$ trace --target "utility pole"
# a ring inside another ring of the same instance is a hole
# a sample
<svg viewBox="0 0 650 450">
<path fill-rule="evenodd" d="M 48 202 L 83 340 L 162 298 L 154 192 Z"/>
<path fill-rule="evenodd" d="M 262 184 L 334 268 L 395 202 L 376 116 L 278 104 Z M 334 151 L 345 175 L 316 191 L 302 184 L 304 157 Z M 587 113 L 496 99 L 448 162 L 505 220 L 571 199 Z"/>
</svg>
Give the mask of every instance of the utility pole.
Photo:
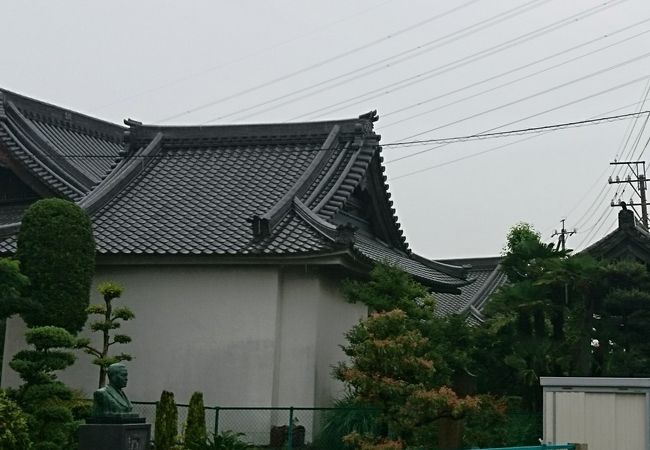
<svg viewBox="0 0 650 450">
<path fill-rule="evenodd" d="M 565 219 L 561 219 L 562 227 L 559 233 L 556 229 L 552 235 L 552 237 L 559 236 L 557 245 L 556 249 L 560 249 L 565 252 L 566 246 L 566 241 L 568 237 L 572 235 L 577 233 L 577 230 L 567 231 L 565 228 Z"/>
<path fill-rule="evenodd" d="M 609 165 L 626 165 L 634 175 L 634 178 L 628 174 L 623 180 L 618 176 L 614 179 L 610 176 L 608 180 L 609 184 L 622 184 L 626 183 L 630 185 L 639 198 L 639 202 L 634 202 L 631 198 L 629 204 L 638 216 L 639 215 L 634 206 L 641 206 L 641 222 L 644 228 L 648 231 L 648 203 L 646 197 L 646 172 L 645 161 L 614 161 Z M 615 207 L 619 206 L 621 202 L 620 197 L 616 203 L 613 199 L 610 206 Z"/>
</svg>

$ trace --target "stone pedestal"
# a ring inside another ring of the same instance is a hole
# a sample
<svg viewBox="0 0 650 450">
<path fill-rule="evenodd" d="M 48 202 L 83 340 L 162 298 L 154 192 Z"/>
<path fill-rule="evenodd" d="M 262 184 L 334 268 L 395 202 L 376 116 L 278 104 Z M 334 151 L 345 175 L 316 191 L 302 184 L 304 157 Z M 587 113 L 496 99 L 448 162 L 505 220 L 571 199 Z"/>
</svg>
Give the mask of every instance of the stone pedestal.
<svg viewBox="0 0 650 450">
<path fill-rule="evenodd" d="M 89 424 L 81 425 L 79 429 L 79 450 L 148 450 L 152 425 L 144 423 L 108 424 L 93 423 Z"/>
</svg>

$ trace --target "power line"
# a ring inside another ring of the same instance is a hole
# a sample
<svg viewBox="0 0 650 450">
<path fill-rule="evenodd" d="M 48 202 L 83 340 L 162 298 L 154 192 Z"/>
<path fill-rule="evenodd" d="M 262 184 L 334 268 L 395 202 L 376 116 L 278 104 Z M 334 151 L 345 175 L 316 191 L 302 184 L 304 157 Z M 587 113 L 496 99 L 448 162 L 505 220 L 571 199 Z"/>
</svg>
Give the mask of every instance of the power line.
<svg viewBox="0 0 650 450">
<path fill-rule="evenodd" d="M 615 0 L 615 1 L 594 7 L 555 22 L 499 44 L 435 68 L 417 74 L 412 76 L 383 86 L 364 93 L 312 111 L 307 113 L 292 117 L 288 121 L 299 119 L 304 117 L 313 116 L 317 118 L 384 95 L 389 94 L 448 72 L 522 44 L 528 41 L 566 26 L 573 24 L 577 21 L 601 12 L 628 0 Z"/>
<path fill-rule="evenodd" d="M 564 104 L 518 119 L 502 125 L 485 130 L 484 130 L 478 134 L 486 133 L 517 123 L 558 110 L 571 105 L 617 90 L 640 81 L 648 79 L 648 76 L 644 76 L 598 92 Z M 440 145 L 395 158 L 386 162 L 387 164 L 417 156 L 437 149 L 449 144 L 440 144 Z M 473 115 L 461 120 L 455 121 L 454 124 L 468 120 L 477 116 L 478 115 Z"/>
<path fill-rule="evenodd" d="M 606 209 L 597 224 L 592 227 L 591 233 L 588 233 L 585 237 L 576 248 L 581 249 L 585 243 L 590 241 L 593 237 L 598 235 L 598 233 L 602 228 L 602 226 L 606 223 L 604 219 L 609 209 Z M 610 223 L 607 227 L 608 230 L 613 228 L 617 220 L 616 216 Z M 597 226 L 599 227 L 594 231 L 593 229 Z"/>
<path fill-rule="evenodd" d="M 382 144 L 383 147 L 389 147 L 423 145 L 433 143 L 452 143 L 503 137 L 542 132 L 548 130 L 556 130 L 597 124 L 605 122 L 609 122 L 626 119 L 632 117 L 637 117 L 644 114 L 650 115 L 650 110 L 646 110 L 640 112 L 623 114 L 619 115 L 571 122 L 512 130 L 490 133 L 475 134 L 455 137 L 408 141 Z"/>
<path fill-rule="evenodd" d="M 650 29 L 611 44 L 532 73 L 482 91 L 425 111 L 420 112 L 392 122 L 382 124 L 382 128 L 387 128 L 415 118 L 419 118 L 425 115 L 463 102 L 514 84 L 521 81 L 592 55 L 646 34 L 650 32 Z M 604 39 L 631 28 L 650 21 L 650 18 L 632 25 L 584 43 L 535 61 L 501 73 L 486 79 L 453 90 L 448 92 L 390 112 L 382 114 L 382 118 L 398 113 L 406 111 L 430 102 L 441 99 L 516 72 L 590 44 L 599 40 Z"/>
<path fill-rule="evenodd" d="M 425 43 L 355 69 L 317 83 L 265 101 L 217 117 L 204 122 L 204 124 L 212 123 L 229 117 L 280 101 L 303 92 L 310 91 L 320 86 L 327 85 L 325 87 L 314 91 L 238 118 L 237 120 L 243 120 L 281 107 L 332 89 L 371 74 L 376 74 L 380 71 L 396 66 L 396 65 L 437 49 L 482 30 L 493 26 L 538 7 L 551 0 L 533 0 L 528 3 L 521 5 L 448 34 Z M 349 76 L 353 76 L 335 84 L 328 85 L 333 82 Z"/>
<path fill-rule="evenodd" d="M 515 105 L 528 100 L 547 94 L 556 90 L 561 89 L 574 84 L 603 74 L 612 71 L 650 56 L 650 51 L 646 53 L 602 69 L 574 79 L 537 92 L 516 100 L 511 101 L 466 117 L 411 135 L 405 139 L 408 139 L 445 128 L 498 110 Z M 514 123 L 522 121 L 519 120 Z"/>
<path fill-rule="evenodd" d="M 578 227 L 589 222 L 598 209 L 597 205 L 605 199 L 604 195 L 611 186 L 609 183 L 604 183 L 599 192 L 588 207 L 576 222 Z M 622 140 L 614 158 L 615 162 L 618 158 L 619 154 L 622 156 L 630 136 L 638 120 L 638 115 L 637 118 L 627 126 Z M 598 181 L 602 179 L 608 168 L 606 166 L 605 169 L 598 177 L 581 198 L 565 217 L 570 216 L 596 185 Z M 635 105 L 639 105 L 639 113 L 643 108 L 647 99 L 650 86 L 650 77 L 648 82 L 642 93 L 641 99 Z M 593 226 L 584 231 L 588 231 L 592 230 L 598 226 L 600 222 L 596 222 Z M 619 195 L 618 186 L 614 196 L 614 200 Z M 620 196 L 624 195 L 627 186 L 625 184 L 623 191 Z M 620 172 L 620 167 L 617 167 L 617 172 Z M 604 209 L 609 210 L 609 208 Z"/>
<path fill-rule="evenodd" d="M 531 136 L 485 150 L 434 165 L 426 167 L 391 178 L 387 181 L 392 181 L 408 177 L 415 175 L 438 168 L 442 167 L 489 153 L 497 151 L 502 149 L 531 139 L 542 135 L 546 133 L 542 133 Z M 620 85 L 615 88 L 609 89 L 605 92 L 608 92 L 623 87 L 646 78 L 648 77 L 644 77 L 639 79 Z M 557 109 L 594 97 L 590 96 L 552 109 Z M 385 164 L 396 161 L 397 159 L 394 160 L 385 162 Z M 428 150 L 432 150 L 441 147 L 439 146 Z M 604 93 L 600 91 L 597 95 Z"/>
<path fill-rule="evenodd" d="M 109 107 L 141 97 L 145 95 L 165 89 L 180 83 L 214 71 L 219 70 L 248 59 L 299 40 L 361 15 L 365 14 L 370 11 L 381 7 L 395 0 L 385 0 L 383 2 L 345 16 L 339 19 L 313 29 L 308 32 L 280 42 L 276 44 L 268 46 L 218 65 L 214 65 L 203 70 L 179 77 L 162 84 L 116 100 L 116 101 L 99 106 L 96 110 L 102 110 Z"/>
<path fill-rule="evenodd" d="M 617 153 L 620 153 L 621 157 L 620 159 L 633 159 L 632 154 L 634 150 L 634 147 L 628 145 L 638 123 L 638 116 L 631 124 L 631 126 L 626 131 L 622 145 Z M 644 108 L 650 92 L 650 78 L 641 96 L 642 100 L 639 106 L 639 111 Z M 620 175 L 623 168 L 623 166 L 617 166 L 611 175 L 612 177 Z M 614 198 L 618 198 L 620 186 L 617 187 Z M 626 187 L 624 184 L 623 193 L 624 193 Z"/>
<path fill-rule="evenodd" d="M 183 112 L 172 115 L 159 120 L 155 123 L 163 123 L 183 116 L 238 97 L 264 88 L 320 67 L 324 65 L 351 55 L 408 32 L 446 16 L 477 2 L 481 0 L 471 0 L 457 7 L 433 16 L 380 38 L 346 51 L 320 61 L 316 63 L 254 86 L 200 105 L 192 108 Z"/>
</svg>

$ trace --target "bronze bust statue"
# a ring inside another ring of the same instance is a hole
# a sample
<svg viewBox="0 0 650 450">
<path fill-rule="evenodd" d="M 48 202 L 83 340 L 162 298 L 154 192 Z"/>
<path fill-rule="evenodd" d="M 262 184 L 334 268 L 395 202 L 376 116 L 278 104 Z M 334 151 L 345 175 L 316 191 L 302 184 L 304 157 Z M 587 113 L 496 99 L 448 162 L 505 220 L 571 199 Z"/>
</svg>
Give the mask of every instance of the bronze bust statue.
<svg viewBox="0 0 650 450">
<path fill-rule="evenodd" d="M 119 363 L 111 364 L 107 369 L 107 373 L 109 381 L 108 385 L 95 391 L 93 397 L 93 403 L 92 422 L 99 421 L 109 423 L 114 423 L 139 422 L 145 419 L 140 419 L 137 414 L 132 413 L 133 407 L 131 403 L 123 391 L 127 384 L 128 380 L 128 374 L 126 366 Z"/>
</svg>

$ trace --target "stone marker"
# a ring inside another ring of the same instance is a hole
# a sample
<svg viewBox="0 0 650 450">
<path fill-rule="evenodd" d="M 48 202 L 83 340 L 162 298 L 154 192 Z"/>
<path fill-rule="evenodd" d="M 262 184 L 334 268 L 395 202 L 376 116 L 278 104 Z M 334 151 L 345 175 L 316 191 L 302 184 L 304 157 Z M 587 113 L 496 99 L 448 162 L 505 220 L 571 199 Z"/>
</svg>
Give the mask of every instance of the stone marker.
<svg viewBox="0 0 650 450">
<path fill-rule="evenodd" d="M 132 412 L 133 406 L 122 389 L 126 387 L 128 379 L 127 367 L 117 362 L 108 367 L 107 371 L 109 385 L 95 391 L 93 397 L 93 409 L 92 416 L 86 420 L 86 424 L 79 427 L 79 450 L 146 450 L 149 446 L 151 425 L 145 423 L 145 419 Z"/>
</svg>

